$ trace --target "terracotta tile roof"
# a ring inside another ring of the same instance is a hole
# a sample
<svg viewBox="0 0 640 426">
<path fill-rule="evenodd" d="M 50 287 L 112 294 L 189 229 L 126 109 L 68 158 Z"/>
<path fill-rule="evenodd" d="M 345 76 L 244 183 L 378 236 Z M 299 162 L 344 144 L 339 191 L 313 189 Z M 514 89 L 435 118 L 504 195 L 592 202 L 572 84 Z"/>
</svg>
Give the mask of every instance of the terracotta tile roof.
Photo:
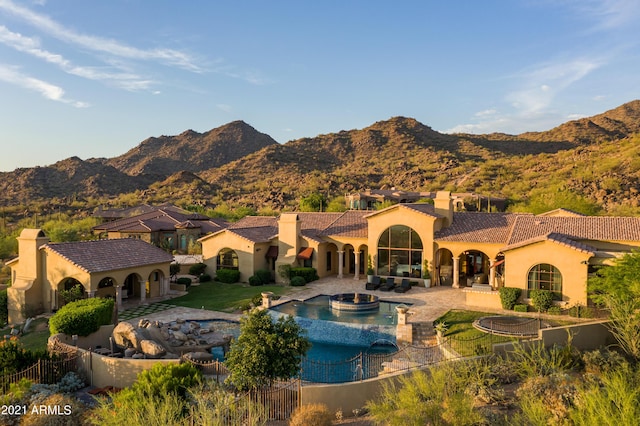
<svg viewBox="0 0 640 426">
<path fill-rule="evenodd" d="M 42 249 L 56 253 L 78 267 L 90 273 L 102 272 L 155 264 L 168 263 L 173 262 L 173 256 L 159 248 L 141 240 L 128 238 L 124 239 L 116 239 L 60 243 L 51 243 L 43 245 Z"/>
<path fill-rule="evenodd" d="M 297 213 L 300 220 L 301 230 L 302 235 L 307 238 L 318 242 L 322 242 L 322 232 L 337 219 L 343 214 L 341 213 L 313 212 L 302 212 Z"/>
<path fill-rule="evenodd" d="M 545 217 L 525 215 L 519 215 L 514 225 L 513 230 L 507 244 L 511 245 L 553 232 L 565 235 L 575 240 L 627 241 L 640 241 L 640 218 L 632 217 L 577 216 L 573 217 Z"/>
<path fill-rule="evenodd" d="M 510 213 L 457 212 L 454 212 L 453 221 L 452 225 L 435 233 L 434 239 L 442 241 L 477 242 L 488 243 L 507 243 L 512 227 L 519 215 Z"/>
<path fill-rule="evenodd" d="M 201 234 L 205 234 L 226 228 L 228 224 L 225 220 L 217 218 L 213 219 L 201 214 L 189 212 L 175 207 L 172 208 L 167 207 L 156 209 L 136 216 L 124 218 L 98 225 L 93 228 L 94 231 L 117 232 L 149 232 L 172 231 L 181 225 L 187 222 L 191 222 L 191 227 L 197 228 L 201 228 Z"/>
<path fill-rule="evenodd" d="M 276 217 L 264 216 L 247 216 L 228 226 L 227 231 L 231 232 L 243 238 L 253 242 L 267 242 L 278 236 L 278 225 Z"/>
<path fill-rule="evenodd" d="M 324 229 L 321 233 L 322 236 L 337 236 L 359 238 L 367 238 L 368 234 L 368 224 L 365 216 L 371 213 L 369 212 L 361 210 L 350 210 L 343 213 L 332 223 Z"/>
<path fill-rule="evenodd" d="M 573 240 L 570 236 L 558 233 L 553 232 L 539 236 L 513 244 L 507 246 L 502 249 L 502 251 L 506 251 L 545 241 L 551 241 L 556 243 L 573 249 L 593 256 L 597 250 L 597 249 L 589 245 Z"/>
</svg>

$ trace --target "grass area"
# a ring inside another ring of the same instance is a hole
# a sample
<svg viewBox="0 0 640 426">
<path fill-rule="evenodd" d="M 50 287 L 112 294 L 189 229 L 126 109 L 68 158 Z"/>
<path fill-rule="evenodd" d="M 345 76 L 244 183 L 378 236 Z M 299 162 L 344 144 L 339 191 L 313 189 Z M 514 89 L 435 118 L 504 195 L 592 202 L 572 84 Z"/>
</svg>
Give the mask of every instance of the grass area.
<svg viewBox="0 0 640 426">
<path fill-rule="evenodd" d="M 49 319 L 46 318 L 37 318 L 30 324 L 30 331 L 20 336 L 19 340 L 23 347 L 32 351 L 43 350 L 47 348 L 47 342 L 50 335 L 49 329 L 45 325 Z M 0 336 L 9 335 L 12 327 L 6 327 L 1 329 L 0 330 Z"/>
<path fill-rule="evenodd" d="M 468 356 L 479 355 L 491 352 L 491 345 L 516 340 L 511 337 L 492 335 L 479 330 L 473 327 L 473 323 L 476 319 L 487 316 L 495 316 L 495 313 L 461 310 L 450 310 L 433 322 L 436 324 L 442 322 L 446 324 L 447 328 L 444 334 L 445 338 L 452 338 L 449 341 L 452 348 L 462 356 Z"/>
<path fill-rule="evenodd" d="M 228 312 L 233 312 L 237 310 L 242 310 L 247 307 L 253 297 L 267 291 L 273 292 L 277 296 L 284 294 L 289 288 L 281 285 L 251 286 L 239 283 L 233 284 L 222 283 L 214 281 L 201 283 L 197 286 L 191 286 L 188 291 L 187 295 L 182 296 L 168 300 L 164 303 L 180 306 L 199 309 L 203 308 L 209 310 Z"/>
</svg>

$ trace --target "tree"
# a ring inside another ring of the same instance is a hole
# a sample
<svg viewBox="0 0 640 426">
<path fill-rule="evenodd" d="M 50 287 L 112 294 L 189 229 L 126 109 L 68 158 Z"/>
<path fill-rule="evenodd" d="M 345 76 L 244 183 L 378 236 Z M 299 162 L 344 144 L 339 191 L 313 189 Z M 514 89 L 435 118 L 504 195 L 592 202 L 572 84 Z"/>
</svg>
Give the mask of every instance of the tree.
<svg viewBox="0 0 640 426">
<path fill-rule="evenodd" d="M 272 384 L 276 380 L 288 379 L 296 375 L 299 371 L 302 359 L 311 346 L 309 340 L 303 335 L 304 331 L 295 321 L 292 316 L 281 317 L 275 322 L 266 310 L 254 309 L 241 319 L 240 335 L 232 344 L 225 363 L 230 372 L 229 380 L 237 389 L 244 390 Z"/>
<path fill-rule="evenodd" d="M 300 203 L 300 211 L 305 212 L 319 212 L 324 211 L 327 205 L 327 201 L 323 194 L 317 193 L 313 193 L 305 197 L 301 198 Z"/>
</svg>

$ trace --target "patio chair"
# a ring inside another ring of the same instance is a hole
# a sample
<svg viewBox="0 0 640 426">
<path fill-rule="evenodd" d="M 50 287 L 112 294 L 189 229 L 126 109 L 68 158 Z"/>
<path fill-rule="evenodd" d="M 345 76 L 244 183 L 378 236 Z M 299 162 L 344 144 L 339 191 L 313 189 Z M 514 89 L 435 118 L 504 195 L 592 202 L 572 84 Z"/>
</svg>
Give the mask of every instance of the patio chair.
<svg viewBox="0 0 640 426">
<path fill-rule="evenodd" d="M 379 289 L 379 290 L 384 291 L 390 291 L 394 289 L 395 287 L 395 282 L 393 277 L 387 277 L 385 284 L 382 284 Z"/>
<path fill-rule="evenodd" d="M 368 283 L 366 283 L 366 290 L 378 290 L 381 285 L 381 281 L 380 276 L 376 276 L 378 275 L 372 277 L 372 282 Z"/>
<path fill-rule="evenodd" d="M 411 284 L 409 280 L 410 279 L 403 278 L 405 279 L 402 279 L 400 286 L 395 287 L 394 290 L 394 291 L 398 293 L 402 293 L 406 292 L 411 289 Z"/>
</svg>

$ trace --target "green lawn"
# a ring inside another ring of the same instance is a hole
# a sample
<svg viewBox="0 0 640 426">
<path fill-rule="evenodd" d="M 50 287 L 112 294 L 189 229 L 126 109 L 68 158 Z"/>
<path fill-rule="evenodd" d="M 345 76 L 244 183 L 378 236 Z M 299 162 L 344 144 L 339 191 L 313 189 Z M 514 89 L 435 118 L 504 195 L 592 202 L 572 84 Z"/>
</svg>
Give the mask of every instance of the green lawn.
<svg viewBox="0 0 640 426">
<path fill-rule="evenodd" d="M 29 332 L 20 336 L 19 340 L 23 347 L 32 351 L 43 350 L 47 348 L 47 342 L 50 335 L 48 327 L 42 326 L 49 320 L 45 318 L 37 318 L 31 323 Z M 9 335 L 11 327 L 6 327 L 1 329 L 0 330 L 0 336 Z"/>
<path fill-rule="evenodd" d="M 188 291 L 187 295 L 165 301 L 164 303 L 180 306 L 199 309 L 203 308 L 209 310 L 228 312 L 232 312 L 246 307 L 254 296 L 267 291 L 273 292 L 277 296 L 284 294 L 289 288 L 281 285 L 250 286 L 247 284 L 227 284 L 214 281 L 201 283 L 197 286 L 191 286 Z"/>
</svg>

